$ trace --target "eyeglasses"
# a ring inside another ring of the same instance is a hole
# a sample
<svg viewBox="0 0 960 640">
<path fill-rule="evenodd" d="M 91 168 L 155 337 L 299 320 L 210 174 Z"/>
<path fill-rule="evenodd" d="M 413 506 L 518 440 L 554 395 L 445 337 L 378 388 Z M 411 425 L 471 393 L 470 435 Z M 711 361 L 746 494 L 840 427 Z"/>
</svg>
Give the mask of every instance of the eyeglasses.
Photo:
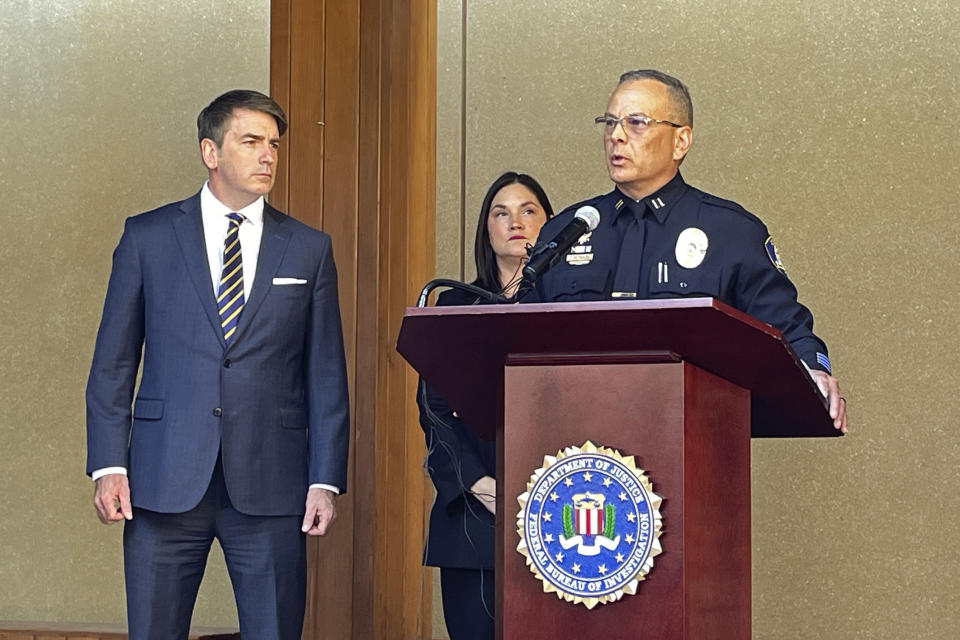
<svg viewBox="0 0 960 640">
<path fill-rule="evenodd" d="M 684 126 L 667 120 L 655 119 L 641 113 L 642 114 L 631 114 L 618 119 L 609 114 L 596 117 L 594 121 L 606 135 L 612 134 L 618 125 L 622 126 L 624 130 L 634 135 L 640 135 L 650 127 L 656 124 L 665 124 L 673 127 L 680 128 Z"/>
</svg>

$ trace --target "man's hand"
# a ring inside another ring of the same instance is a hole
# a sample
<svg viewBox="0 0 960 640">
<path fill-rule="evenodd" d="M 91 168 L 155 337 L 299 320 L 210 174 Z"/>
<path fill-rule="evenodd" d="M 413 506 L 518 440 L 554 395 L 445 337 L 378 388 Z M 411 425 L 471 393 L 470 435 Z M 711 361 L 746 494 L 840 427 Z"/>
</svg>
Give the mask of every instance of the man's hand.
<svg viewBox="0 0 960 640">
<path fill-rule="evenodd" d="M 821 391 L 828 401 L 828 408 L 830 417 L 834 420 L 834 427 L 838 429 L 843 433 L 847 433 L 846 399 L 841 396 L 837 379 L 831 375 L 823 371 L 817 370 L 811 370 L 811 375 Z"/>
<path fill-rule="evenodd" d="M 470 491 L 492 515 L 496 515 L 496 482 L 494 478 L 490 476 L 484 476 L 479 479 L 470 487 Z"/>
<path fill-rule="evenodd" d="M 301 530 L 308 535 L 319 536 L 326 534 L 329 525 L 336 519 L 336 511 L 334 502 L 336 494 L 329 490 L 321 488 L 310 488 L 306 498 L 306 508 Z"/>
<path fill-rule="evenodd" d="M 130 490 L 127 476 L 122 474 L 108 474 L 97 479 L 95 486 L 94 505 L 101 523 L 108 524 L 122 520 L 132 520 L 133 516 L 130 500 Z"/>
</svg>

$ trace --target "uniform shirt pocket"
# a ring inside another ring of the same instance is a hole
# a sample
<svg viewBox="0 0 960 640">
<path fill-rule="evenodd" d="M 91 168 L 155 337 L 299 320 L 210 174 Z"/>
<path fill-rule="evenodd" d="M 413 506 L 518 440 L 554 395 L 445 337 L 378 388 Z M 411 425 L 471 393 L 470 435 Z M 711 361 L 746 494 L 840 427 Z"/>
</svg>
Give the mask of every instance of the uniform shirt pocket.
<svg viewBox="0 0 960 640">
<path fill-rule="evenodd" d="M 600 300 L 604 299 L 609 277 L 609 270 L 605 269 L 601 270 L 578 267 L 564 270 L 558 273 L 551 285 L 551 298 L 555 300 L 562 300 L 566 299 L 587 301 Z"/>
<path fill-rule="evenodd" d="M 662 269 L 654 266 L 650 275 L 650 298 L 703 297 L 720 298 L 720 273 L 703 269 L 686 269 L 670 263 L 665 276 Z"/>
</svg>

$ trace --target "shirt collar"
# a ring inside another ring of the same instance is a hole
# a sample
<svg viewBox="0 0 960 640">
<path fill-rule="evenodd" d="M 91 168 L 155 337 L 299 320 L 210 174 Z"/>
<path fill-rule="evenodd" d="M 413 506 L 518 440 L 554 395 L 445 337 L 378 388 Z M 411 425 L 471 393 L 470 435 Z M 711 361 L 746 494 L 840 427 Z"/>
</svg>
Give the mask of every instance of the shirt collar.
<svg viewBox="0 0 960 640">
<path fill-rule="evenodd" d="M 209 220 L 221 220 L 228 214 L 235 211 L 218 200 L 209 187 L 209 182 L 205 182 L 201 190 L 200 198 L 202 215 Z M 250 204 L 236 212 L 244 216 L 245 220 L 251 222 L 254 226 L 258 226 L 262 225 L 264 206 L 264 198 L 261 196 Z"/>
<path fill-rule="evenodd" d="M 650 212 L 657 218 L 658 222 L 663 223 L 672 208 L 686 190 L 687 185 L 679 172 L 666 184 L 657 191 L 638 201 L 631 198 L 622 193 L 617 186 L 614 191 L 615 207 L 618 216 L 621 211 L 635 211 L 638 219 Z"/>
</svg>

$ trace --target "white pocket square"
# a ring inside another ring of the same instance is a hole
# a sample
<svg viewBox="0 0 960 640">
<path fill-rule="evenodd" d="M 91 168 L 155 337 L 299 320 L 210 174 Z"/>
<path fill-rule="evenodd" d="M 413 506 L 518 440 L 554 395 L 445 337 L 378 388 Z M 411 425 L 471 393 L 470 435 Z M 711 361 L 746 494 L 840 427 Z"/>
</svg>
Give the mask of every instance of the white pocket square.
<svg viewBox="0 0 960 640">
<path fill-rule="evenodd" d="M 272 281 L 272 285 L 299 285 L 306 284 L 308 280 L 299 278 L 285 277 L 275 277 Z"/>
</svg>

